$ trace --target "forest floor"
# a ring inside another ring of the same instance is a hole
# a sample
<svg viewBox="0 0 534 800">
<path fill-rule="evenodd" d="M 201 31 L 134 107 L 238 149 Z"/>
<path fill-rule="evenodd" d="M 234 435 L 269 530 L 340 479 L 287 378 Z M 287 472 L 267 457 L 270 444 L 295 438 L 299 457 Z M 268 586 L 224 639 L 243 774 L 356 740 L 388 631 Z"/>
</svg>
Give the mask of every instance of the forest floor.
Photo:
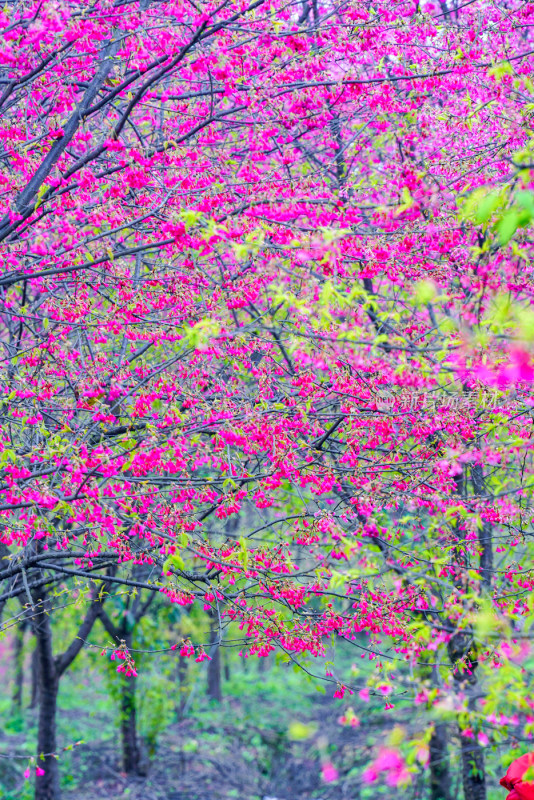
<svg viewBox="0 0 534 800">
<path fill-rule="evenodd" d="M 143 777 L 128 777 L 121 771 L 117 716 L 103 684 L 99 692 L 98 681 L 87 679 L 77 686 L 65 679 L 60 700 L 59 745 L 67 748 L 83 736 L 83 743 L 61 753 L 60 766 L 64 800 L 104 800 L 123 797 L 132 800 L 341 800 L 369 800 L 388 795 L 385 787 L 361 785 L 361 772 L 371 760 L 377 744 L 383 741 L 398 719 L 375 711 L 361 725 L 356 727 L 340 724 L 340 718 L 347 704 L 333 698 L 332 686 L 322 693 L 290 669 L 277 666 L 262 674 L 254 667 L 223 682 L 224 697 L 222 703 L 209 702 L 200 688 L 182 716 L 175 714 L 162 726 L 151 753 L 146 758 L 147 775 Z M 33 754 L 36 740 L 36 712 L 27 708 L 17 715 L 7 701 L 0 708 L 0 754 Z M 30 800 L 33 786 L 22 777 L 29 759 L 0 757 L 0 796 L 5 800 Z M 334 764 L 339 774 L 338 780 L 326 784 L 322 778 L 322 766 L 328 762 Z M 353 702 L 356 713 L 365 717 L 365 710 Z"/>
<path fill-rule="evenodd" d="M 304 726 L 318 731 L 305 740 L 292 741 L 286 725 L 263 727 L 244 715 L 242 705 L 237 701 L 228 701 L 224 710 L 209 708 L 194 718 L 189 717 L 168 727 L 162 736 L 158 747 L 152 758 L 146 778 L 130 779 L 121 774 L 115 742 L 89 742 L 74 752 L 72 769 L 80 778 L 79 785 L 65 796 L 74 800 L 98 800 L 102 798 L 126 796 L 135 800 L 210 800 L 232 798 L 247 800 L 263 800 L 269 798 L 280 800 L 310 800 L 314 798 L 356 798 L 354 783 L 345 777 L 346 791 L 341 794 L 339 782 L 335 787 L 324 784 L 321 778 L 321 750 L 336 750 L 337 760 L 355 761 L 356 749 L 361 749 L 361 733 L 341 727 L 336 721 L 339 711 L 333 708 L 331 703 L 315 703 L 317 720 L 307 717 Z"/>
<path fill-rule="evenodd" d="M 120 683 L 114 662 L 103 659 L 98 644 L 80 654 L 76 670 L 69 671 L 61 681 L 58 702 L 58 751 L 63 800 L 307 800 L 426 800 L 430 797 L 429 774 L 414 755 L 410 761 L 411 783 L 401 788 L 387 786 L 385 781 L 367 784 L 361 778 L 382 747 L 404 747 L 406 759 L 430 721 L 402 690 L 393 697 L 394 708 L 385 709 L 385 698 L 376 693 L 366 703 L 357 693 L 377 665 L 364 659 L 353 664 L 353 652 L 338 650 L 335 663 L 319 659 L 312 666 L 316 678 L 279 659 L 260 660 L 224 653 L 221 703 L 208 700 L 206 664 L 189 663 L 183 677 L 174 655 L 148 656 L 138 664 L 137 701 L 139 739 L 143 744 L 143 777 L 128 776 L 121 771 L 119 724 Z M 33 778 L 37 736 L 37 709 L 28 708 L 31 684 L 31 648 L 26 648 L 22 673 L 24 677 L 21 705 L 14 703 L 15 686 L 12 650 L 9 640 L 0 641 L 0 785 L 0 800 L 33 800 L 33 782 L 23 776 L 28 767 Z M 512 744 L 505 741 L 502 746 L 486 749 L 488 800 L 502 800 L 503 792 L 499 785 L 503 754 Z M 453 799 L 463 797 L 460 783 L 459 741 L 455 724 L 448 727 Z M 331 671 L 349 676 L 356 691 L 340 700 L 333 697 L 336 684 L 317 677 Z M 323 778 L 324 765 L 334 765 L 328 783 Z M 356 714 L 358 724 L 350 725 L 346 720 Z"/>
</svg>

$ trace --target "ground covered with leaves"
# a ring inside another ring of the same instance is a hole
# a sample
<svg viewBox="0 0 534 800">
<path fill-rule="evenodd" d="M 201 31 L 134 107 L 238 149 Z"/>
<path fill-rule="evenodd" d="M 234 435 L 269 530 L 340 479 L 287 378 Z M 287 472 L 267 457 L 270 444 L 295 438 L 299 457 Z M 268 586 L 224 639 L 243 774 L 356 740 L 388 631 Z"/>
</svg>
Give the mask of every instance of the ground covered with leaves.
<svg viewBox="0 0 534 800">
<path fill-rule="evenodd" d="M 116 714 L 103 685 L 100 694 L 95 679 L 77 684 L 68 679 L 61 697 L 60 746 L 70 747 L 83 736 L 83 743 L 63 752 L 61 767 L 64 796 L 70 800 L 94 800 L 111 797 L 128 797 L 134 800 L 210 800 L 221 798 L 299 800 L 377 797 L 377 786 L 361 786 L 361 773 L 372 757 L 378 736 L 386 739 L 396 723 L 392 716 L 374 714 L 354 727 L 341 721 L 347 704 L 333 698 L 333 690 L 319 691 L 317 683 L 307 683 L 289 668 L 276 665 L 261 674 L 253 664 L 247 672 L 239 671 L 223 684 L 224 698 L 220 704 L 207 701 L 200 683 L 197 693 L 193 684 L 180 716 L 178 687 L 175 696 L 167 696 L 167 704 L 178 707 L 169 725 L 150 743 L 141 709 L 140 729 L 144 729 L 146 776 L 131 778 L 121 772 Z M 15 712 L 6 698 L 1 709 L 0 750 L 22 757 L 0 759 L 0 781 L 6 800 L 31 798 L 32 787 L 23 774 L 27 764 L 24 753 L 32 754 L 35 748 L 36 712 L 25 707 L 21 713 Z M 336 780 L 324 782 L 323 767 L 334 762 L 339 775 Z"/>
<path fill-rule="evenodd" d="M 417 716 L 411 703 L 399 695 L 393 709 L 386 709 L 383 697 L 373 696 L 365 702 L 356 695 L 336 700 L 333 686 L 313 680 L 283 664 L 253 662 L 233 669 L 223 682 L 223 699 L 221 703 L 206 700 L 204 671 L 199 667 L 184 688 L 166 678 L 159 691 L 139 706 L 139 727 L 143 743 L 145 776 L 129 777 L 121 770 L 117 710 L 111 701 L 106 676 L 95 674 L 89 663 L 81 682 L 69 676 L 62 689 L 60 701 L 59 738 L 63 797 L 67 800 L 98 800 L 121 797 L 137 800 L 366 800 L 391 797 L 391 786 L 365 780 L 365 772 L 381 748 L 402 747 L 417 734 Z M 16 711 L 7 691 L 0 703 L 0 752 L 8 757 L 0 758 L 0 796 L 6 800 L 31 800 L 34 785 L 23 777 L 29 758 L 35 751 L 37 711 L 28 707 L 29 687 L 24 687 L 22 711 Z M 412 761 L 411 783 L 403 791 L 413 799 L 429 797 L 428 773 L 415 757 L 407 758 Z M 144 679 L 154 687 L 155 675 L 140 676 L 141 688 Z M 4 669 L 5 686 L 11 686 L 9 669 Z M 495 792 L 488 797 L 498 799 L 498 779 L 495 771 Z M 462 796 L 460 785 L 453 787 L 454 797 Z M 457 760 L 452 746 L 450 755 L 453 762 Z"/>
</svg>

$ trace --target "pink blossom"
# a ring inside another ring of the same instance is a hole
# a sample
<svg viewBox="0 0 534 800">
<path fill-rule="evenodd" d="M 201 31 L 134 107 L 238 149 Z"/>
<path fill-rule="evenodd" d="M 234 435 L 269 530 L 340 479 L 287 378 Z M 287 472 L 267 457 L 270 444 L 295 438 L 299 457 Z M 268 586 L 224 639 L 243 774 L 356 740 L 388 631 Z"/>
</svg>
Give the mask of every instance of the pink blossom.
<svg viewBox="0 0 534 800">
<path fill-rule="evenodd" d="M 339 774 L 337 770 L 331 762 L 326 762 L 322 767 L 322 780 L 326 783 L 330 783 L 338 780 Z"/>
</svg>

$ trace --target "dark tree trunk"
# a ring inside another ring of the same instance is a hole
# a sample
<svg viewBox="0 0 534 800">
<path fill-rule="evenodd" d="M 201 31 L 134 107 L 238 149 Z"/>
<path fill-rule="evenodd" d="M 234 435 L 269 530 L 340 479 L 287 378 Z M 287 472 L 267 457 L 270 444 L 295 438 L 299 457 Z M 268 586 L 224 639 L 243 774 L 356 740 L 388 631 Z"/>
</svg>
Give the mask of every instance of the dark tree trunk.
<svg viewBox="0 0 534 800">
<path fill-rule="evenodd" d="M 219 636 L 220 634 L 218 620 L 218 616 L 214 616 L 210 615 L 211 620 L 210 629 L 210 643 L 209 654 L 212 660 L 208 661 L 207 674 L 207 694 L 210 699 L 218 702 L 222 702 L 221 669 L 221 660 Z"/>
<path fill-rule="evenodd" d="M 480 558 L 480 572 L 483 586 L 490 589 L 492 580 L 493 564 L 492 535 L 492 525 L 485 519 L 479 532 Z M 477 497 L 484 494 L 486 490 L 484 475 L 481 464 L 475 464 L 472 468 L 472 478 L 474 493 Z"/>
<path fill-rule="evenodd" d="M 39 653 L 38 649 L 36 644 L 32 653 L 31 664 L 31 688 L 29 708 L 33 709 L 37 707 L 39 703 L 40 689 Z"/>
<path fill-rule="evenodd" d="M 484 761 L 484 755 L 482 747 L 474 740 L 461 735 L 462 732 L 460 728 L 461 753 L 462 763 L 462 776 L 464 792 L 464 800 L 486 800 L 486 791 Z"/>
<path fill-rule="evenodd" d="M 120 721 L 122 768 L 126 774 L 145 776 L 148 771 L 148 761 L 146 750 L 138 738 L 137 723 L 136 692 L 137 680 L 135 675 L 123 675 L 121 680 Z M 137 595 L 128 615 L 124 616 L 122 624 L 117 628 L 101 606 L 98 611 L 98 615 L 105 629 L 116 643 L 120 643 L 129 651 L 133 648 L 133 634 L 135 627 L 151 605 L 155 594 L 150 592 L 148 598 L 141 604 L 141 595 Z"/>
<path fill-rule="evenodd" d="M 453 677 L 463 691 L 470 695 L 468 703 L 471 712 L 475 706 L 474 691 L 477 682 L 476 671 L 478 666 L 477 651 L 471 627 L 457 629 L 450 639 L 447 646 L 450 659 L 454 667 Z M 476 740 L 463 736 L 460 728 L 460 739 L 464 800 L 486 800 L 486 792 L 484 758 L 484 752 Z M 483 586 L 490 589 L 493 563 L 491 527 L 484 526 L 478 540 L 481 546 L 480 565 Z M 474 496 L 481 496 L 485 491 L 483 471 L 481 465 L 474 465 L 471 472 Z M 458 493 L 463 495 L 467 490 L 466 472 L 464 468 L 456 480 Z M 463 572 L 469 565 L 464 555 L 458 558 L 458 564 Z"/>
<path fill-rule="evenodd" d="M 437 723 L 432 734 L 429 745 L 430 777 L 430 794 L 431 800 L 451 800 L 451 789 L 447 743 L 447 726 L 443 723 Z"/>
<path fill-rule="evenodd" d="M 259 674 L 266 674 L 270 669 L 271 663 L 271 659 L 270 654 L 263 657 L 258 658 L 258 670 Z"/>
<path fill-rule="evenodd" d="M 136 702 L 136 677 L 132 675 L 123 678 L 121 690 L 121 733 L 122 755 L 122 769 L 128 774 L 140 775 L 140 751 L 137 733 Z"/>
<path fill-rule="evenodd" d="M 179 703 L 178 710 L 179 718 L 182 719 L 186 703 L 186 685 L 188 669 L 188 659 L 184 656 L 180 655 L 178 659 L 178 669 L 179 695 Z"/>
<path fill-rule="evenodd" d="M 24 641 L 25 625 L 16 626 L 13 644 L 13 655 L 14 677 L 13 695 L 12 698 L 14 710 L 20 711 L 22 707 L 23 686 L 24 678 L 23 660 L 24 658 Z"/>
<path fill-rule="evenodd" d="M 220 660 L 220 648 L 217 646 L 210 662 L 208 662 L 208 673 L 207 692 L 210 699 L 218 702 L 222 701 L 221 671 Z"/>
<path fill-rule="evenodd" d="M 40 698 L 38 728 L 37 761 L 39 767 L 44 770 L 44 774 L 36 776 L 35 791 L 35 800 L 60 800 L 60 788 L 58 762 L 54 755 L 56 751 L 56 725 L 58 682 L 58 676 L 52 648 L 52 634 L 47 605 L 41 601 L 38 610 L 33 618 L 36 638 L 36 647 L 38 655 L 40 682 Z"/>
<path fill-rule="evenodd" d="M 141 759 L 141 750 L 137 730 L 136 687 L 136 675 L 122 675 L 120 687 L 120 724 L 121 756 L 122 768 L 125 773 L 131 775 L 144 775 L 148 772 L 144 765 L 145 759 Z M 115 641 L 125 646 L 128 652 L 133 648 L 133 626 L 128 629 L 126 618 L 123 625 L 117 628 L 101 606 L 98 615 L 105 629 Z M 142 609 L 134 624 L 138 622 L 143 613 Z M 144 606 L 148 608 L 149 602 Z"/>
<path fill-rule="evenodd" d="M 76 636 L 64 653 L 54 657 L 49 603 L 44 592 L 40 592 L 40 596 L 36 594 L 33 599 L 34 604 L 30 614 L 35 635 L 39 677 L 39 692 L 40 696 L 38 722 L 37 766 L 44 771 L 42 775 L 36 775 L 34 800 L 61 800 L 56 734 L 57 700 L 60 678 L 76 657 L 96 620 L 101 600 L 93 602 L 89 608 Z"/>
</svg>

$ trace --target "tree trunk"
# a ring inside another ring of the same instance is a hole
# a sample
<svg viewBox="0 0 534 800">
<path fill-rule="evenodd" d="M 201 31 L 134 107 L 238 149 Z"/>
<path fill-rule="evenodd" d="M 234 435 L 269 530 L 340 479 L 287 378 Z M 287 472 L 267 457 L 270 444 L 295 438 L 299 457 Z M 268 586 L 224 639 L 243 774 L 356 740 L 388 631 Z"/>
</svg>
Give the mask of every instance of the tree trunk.
<svg viewBox="0 0 534 800">
<path fill-rule="evenodd" d="M 76 657 L 90 632 L 101 606 L 101 600 L 94 601 L 89 608 L 76 636 L 64 653 L 54 658 L 53 651 L 52 630 L 50 620 L 50 607 L 44 592 L 34 595 L 31 615 L 36 641 L 38 663 L 40 699 L 38 725 L 37 766 L 44 774 L 36 775 L 35 788 L 35 800 L 61 800 L 56 735 L 57 698 L 60 678 Z"/>
<path fill-rule="evenodd" d="M 271 658 L 269 653 L 269 655 L 258 658 L 258 672 L 261 676 L 265 674 L 269 671 L 271 664 Z"/>
<path fill-rule="evenodd" d="M 178 656 L 178 666 L 179 698 L 178 714 L 180 719 L 182 720 L 187 698 L 186 693 L 187 688 L 186 684 L 188 671 L 188 659 L 184 656 Z"/>
<path fill-rule="evenodd" d="M 480 548 L 480 572 L 483 586 L 488 589 L 491 589 L 493 566 L 492 533 L 492 526 L 490 522 L 484 520 L 478 536 Z M 471 471 L 474 494 L 477 496 L 483 496 L 486 490 L 484 475 L 481 464 L 474 464 Z"/>
<path fill-rule="evenodd" d="M 12 698 L 14 710 L 20 711 L 22 707 L 23 684 L 24 674 L 23 668 L 24 648 L 24 640 L 25 624 L 15 627 L 15 633 L 13 645 L 14 684 L 13 689 L 13 694 Z"/>
<path fill-rule="evenodd" d="M 430 769 L 430 794 L 431 800 L 451 800 L 449 765 L 449 760 L 447 746 L 447 726 L 443 723 L 436 723 L 429 745 Z"/>
<path fill-rule="evenodd" d="M 131 775 L 147 775 L 148 765 L 138 737 L 137 726 L 136 692 L 137 680 L 136 675 L 122 675 L 120 683 L 120 731 L 122 768 L 125 773 Z M 115 642 L 119 642 L 126 647 L 127 651 L 131 651 L 133 644 L 133 629 L 150 605 L 154 595 L 150 595 L 148 601 L 142 606 L 137 608 L 137 613 L 133 612 L 134 620 L 132 625 L 125 616 L 122 626 L 116 627 L 101 605 L 98 610 L 98 615 L 105 629 Z"/>
<path fill-rule="evenodd" d="M 464 792 L 464 800 L 486 800 L 486 791 L 483 748 L 474 740 L 463 736 L 460 728 L 461 755 L 462 761 L 462 776 Z"/>
<path fill-rule="evenodd" d="M 218 702 L 222 701 L 221 673 L 220 658 L 220 648 L 217 646 L 210 662 L 208 662 L 208 673 L 207 692 L 210 699 Z"/>
<path fill-rule="evenodd" d="M 208 661 L 207 674 L 207 694 L 209 699 L 219 702 L 223 701 L 222 700 L 221 671 L 221 659 L 219 637 L 218 617 L 209 615 L 211 619 L 210 632 L 210 643 L 209 654 L 212 660 Z"/>
<path fill-rule="evenodd" d="M 60 788 L 58 762 L 54 756 L 57 748 L 56 737 L 56 723 L 58 684 L 58 676 L 52 650 L 52 634 L 47 605 L 41 601 L 39 608 L 34 617 L 34 626 L 39 666 L 40 684 L 40 699 L 38 727 L 37 764 L 45 773 L 36 777 L 35 788 L 35 800 L 60 800 Z"/>
<path fill-rule="evenodd" d="M 29 708 L 34 709 L 38 706 L 40 694 L 40 683 L 39 660 L 39 655 L 37 643 L 32 653 L 31 664 L 31 690 Z"/>
<path fill-rule="evenodd" d="M 128 774 L 139 774 L 139 762 L 140 754 L 137 735 L 136 702 L 135 691 L 136 693 L 136 678 L 132 675 L 123 678 L 121 693 L 121 733 L 122 755 L 122 770 Z"/>
<path fill-rule="evenodd" d="M 450 639 L 447 645 L 450 660 L 455 669 L 453 675 L 461 690 L 469 695 L 468 705 L 471 712 L 475 705 L 474 693 L 477 682 L 476 672 L 478 664 L 476 647 L 472 630 L 470 626 L 463 629 L 457 629 Z M 460 728 L 460 739 L 464 800 L 486 800 L 486 792 L 484 762 L 484 752 L 476 740 L 463 736 Z M 492 551 L 491 526 L 484 527 L 478 540 L 481 545 L 480 567 L 483 587 L 491 588 L 491 581 L 493 556 Z M 471 472 L 474 494 L 479 497 L 484 491 L 484 477 L 481 465 L 474 465 Z M 465 496 L 467 489 L 465 466 L 461 474 L 455 478 L 458 494 Z M 464 556 L 459 555 L 456 562 L 463 572 L 469 565 Z"/>
</svg>

